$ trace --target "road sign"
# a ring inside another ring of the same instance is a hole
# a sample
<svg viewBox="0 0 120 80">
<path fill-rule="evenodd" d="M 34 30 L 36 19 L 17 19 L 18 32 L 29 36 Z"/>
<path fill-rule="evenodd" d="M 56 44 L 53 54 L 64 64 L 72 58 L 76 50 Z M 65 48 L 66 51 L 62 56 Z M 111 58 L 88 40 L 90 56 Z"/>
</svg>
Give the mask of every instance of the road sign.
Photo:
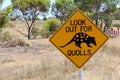
<svg viewBox="0 0 120 80">
<path fill-rule="evenodd" d="M 108 39 L 108 38 L 94 23 L 79 10 L 76 10 L 73 14 L 60 28 L 50 39 L 50 42 L 56 46 L 65 56 L 69 59 L 79 68 L 81 68 L 95 53 Z"/>
</svg>

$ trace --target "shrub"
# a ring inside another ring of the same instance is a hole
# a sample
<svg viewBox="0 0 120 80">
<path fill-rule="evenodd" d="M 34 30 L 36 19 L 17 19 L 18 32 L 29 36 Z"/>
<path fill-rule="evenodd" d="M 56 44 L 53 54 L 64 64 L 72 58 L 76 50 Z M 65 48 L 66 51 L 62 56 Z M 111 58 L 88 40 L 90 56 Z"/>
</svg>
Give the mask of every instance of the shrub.
<svg viewBox="0 0 120 80">
<path fill-rule="evenodd" d="M 12 34 L 8 31 L 7 31 L 3 33 L 3 40 L 9 40 L 12 36 Z"/>
<path fill-rule="evenodd" d="M 35 38 L 40 35 L 40 29 L 36 27 L 33 27 L 31 31 L 32 37 Z"/>
<path fill-rule="evenodd" d="M 56 18 L 52 18 L 47 20 L 46 21 L 45 23 L 42 27 L 41 32 L 40 32 L 42 37 L 48 37 L 52 34 L 58 29 L 61 24 L 60 20 Z"/>
<path fill-rule="evenodd" d="M 44 30 L 44 28 L 41 32 L 41 36 L 44 38 L 48 38 L 50 34 L 51 33 L 47 30 Z"/>
<path fill-rule="evenodd" d="M 9 22 L 8 21 L 8 20 L 5 16 L 1 15 L 0 18 L 0 28 L 6 28 L 7 27 Z"/>
<path fill-rule="evenodd" d="M 16 37 L 13 38 L 9 40 L 4 42 L 1 46 L 1 48 L 7 47 L 11 47 L 22 46 L 31 46 L 31 42 L 30 44 L 27 40 L 20 38 L 14 38 Z"/>
<path fill-rule="evenodd" d="M 19 36 L 12 35 L 9 31 L 4 31 L 6 32 L 1 32 L 0 35 L 0 44 L 1 48 L 4 47 L 10 47 L 23 46 L 31 46 L 31 42 L 30 44 L 27 40 L 17 37 Z"/>
<path fill-rule="evenodd" d="M 6 32 L 1 32 L 0 35 L 0 41 L 7 41 L 11 39 L 12 38 L 12 34 L 8 31 L 4 31 Z"/>
<path fill-rule="evenodd" d="M 49 25 L 48 24 L 44 24 L 42 27 L 41 32 L 40 32 L 42 37 L 47 38 L 49 37 L 50 33 L 49 29 Z"/>
</svg>

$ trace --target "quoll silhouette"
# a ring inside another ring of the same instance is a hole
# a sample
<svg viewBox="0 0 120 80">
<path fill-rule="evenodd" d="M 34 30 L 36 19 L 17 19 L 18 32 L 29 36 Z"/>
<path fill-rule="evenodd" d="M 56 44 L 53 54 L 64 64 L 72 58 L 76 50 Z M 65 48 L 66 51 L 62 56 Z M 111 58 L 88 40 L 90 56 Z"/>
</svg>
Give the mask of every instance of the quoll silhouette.
<svg viewBox="0 0 120 80">
<path fill-rule="evenodd" d="M 81 48 L 81 43 L 86 43 L 88 47 L 92 48 L 92 46 L 90 46 L 91 43 L 95 45 L 96 47 L 96 44 L 95 37 L 92 37 L 85 33 L 81 32 L 77 33 L 76 33 L 72 39 L 66 44 L 63 46 L 59 46 L 62 48 L 66 47 L 68 45 L 73 42 L 75 42 L 75 45 L 80 48 Z"/>
</svg>

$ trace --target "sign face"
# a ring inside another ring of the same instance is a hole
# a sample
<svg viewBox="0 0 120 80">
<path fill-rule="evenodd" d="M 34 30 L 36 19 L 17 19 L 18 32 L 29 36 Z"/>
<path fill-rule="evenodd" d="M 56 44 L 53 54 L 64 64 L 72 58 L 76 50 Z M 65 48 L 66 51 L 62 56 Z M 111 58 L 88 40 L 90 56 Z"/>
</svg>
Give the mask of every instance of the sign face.
<svg viewBox="0 0 120 80">
<path fill-rule="evenodd" d="M 76 12 L 66 21 L 54 35 L 50 38 L 50 42 L 56 46 L 65 56 L 69 59 L 79 68 L 81 68 L 93 55 L 108 39 L 108 37 L 93 23 L 90 19 L 80 12 L 80 10 L 76 10 Z"/>
</svg>

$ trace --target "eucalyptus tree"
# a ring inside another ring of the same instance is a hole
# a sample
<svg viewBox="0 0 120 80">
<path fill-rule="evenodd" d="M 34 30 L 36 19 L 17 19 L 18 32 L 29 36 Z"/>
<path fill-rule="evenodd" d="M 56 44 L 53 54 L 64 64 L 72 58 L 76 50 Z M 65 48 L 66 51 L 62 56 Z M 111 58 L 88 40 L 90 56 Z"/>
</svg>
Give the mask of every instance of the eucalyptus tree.
<svg viewBox="0 0 120 80">
<path fill-rule="evenodd" d="M 77 7 L 74 5 L 74 1 L 72 0 L 56 0 L 54 7 L 55 7 L 53 12 L 55 12 L 55 16 L 61 20 L 61 23 L 63 23 L 74 11 Z"/>
<path fill-rule="evenodd" d="M 100 25 L 102 30 L 103 27 L 104 29 L 103 30 L 104 32 L 106 28 L 110 27 L 111 24 L 113 19 L 114 19 L 114 14 L 116 11 L 116 7 L 117 5 L 120 1 L 118 0 L 74 0 L 74 1 L 78 8 L 82 10 L 83 12 L 87 12 L 91 15 L 88 16 L 94 21 L 95 21 L 95 24 L 98 25 L 100 19 L 101 23 Z M 104 28 L 103 26 L 103 21 L 105 24 Z"/>
<path fill-rule="evenodd" d="M 17 9 L 21 11 L 22 15 L 20 13 L 20 17 L 21 15 L 22 17 L 25 21 L 28 29 L 28 39 L 31 39 L 31 31 L 34 26 L 33 25 L 35 22 L 38 16 L 39 14 L 40 16 L 40 12 L 46 12 L 49 6 L 49 2 L 50 4 L 49 0 L 12 0 L 13 7 L 13 11 Z M 30 24 L 29 22 L 30 20 Z"/>
<path fill-rule="evenodd" d="M 117 10 L 116 5 L 117 7 L 117 3 L 120 1 L 118 0 L 106 0 L 105 6 L 103 11 L 102 14 L 102 18 L 104 21 L 105 25 L 103 31 L 107 30 L 106 29 L 111 27 L 112 21 L 114 18 L 115 20 L 115 13 Z"/>
</svg>

